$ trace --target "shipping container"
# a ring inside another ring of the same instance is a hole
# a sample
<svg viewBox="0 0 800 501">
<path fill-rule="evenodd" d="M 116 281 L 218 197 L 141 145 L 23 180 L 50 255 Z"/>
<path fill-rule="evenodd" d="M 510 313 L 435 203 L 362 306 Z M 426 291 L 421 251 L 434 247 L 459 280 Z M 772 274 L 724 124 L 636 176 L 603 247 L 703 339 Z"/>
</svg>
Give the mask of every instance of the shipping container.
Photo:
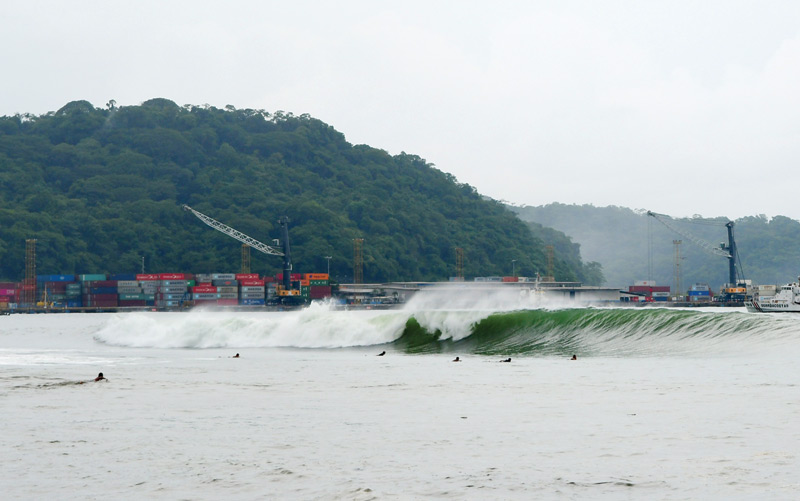
<svg viewBox="0 0 800 501">
<path fill-rule="evenodd" d="M 134 294 L 120 293 L 118 297 L 120 301 L 127 300 L 140 300 L 144 301 L 145 299 L 145 295 L 140 293 L 138 294 Z"/>
<path fill-rule="evenodd" d="M 506 277 L 502 277 L 502 282 L 508 283 L 513 282 L 518 282 L 518 278 L 514 276 L 504 276 Z"/>
<path fill-rule="evenodd" d="M 212 274 L 212 280 L 216 280 L 235 281 L 236 279 L 236 274 L 232 273 L 216 273 Z"/>
<path fill-rule="evenodd" d="M 82 285 L 84 288 L 97 287 L 117 287 L 118 285 L 117 281 L 101 280 L 95 280 L 93 281 L 83 281 Z"/>
<path fill-rule="evenodd" d="M 309 292 L 309 299 L 323 299 L 331 296 L 331 286 L 311 286 Z"/>
<path fill-rule="evenodd" d="M 71 282 L 75 281 L 75 275 L 37 275 L 37 282 Z"/>
<path fill-rule="evenodd" d="M 241 293 L 256 292 L 260 292 L 263 294 L 265 290 L 265 287 L 261 286 L 262 287 L 242 287 L 239 289 Z"/>
<path fill-rule="evenodd" d="M 160 283 L 161 287 L 169 287 L 176 286 L 187 287 L 188 285 L 188 281 L 186 280 L 161 280 Z"/>
<path fill-rule="evenodd" d="M 239 298 L 227 299 L 222 298 L 217 300 L 217 304 L 219 305 L 232 306 L 238 306 L 239 302 Z"/>
<path fill-rule="evenodd" d="M 213 286 L 209 286 L 203 285 L 205 286 L 195 286 L 191 288 L 192 292 L 195 293 L 211 293 L 215 294 L 218 292 L 218 288 Z"/>
<path fill-rule="evenodd" d="M 216 286 L 233 286 L 238 287 L 238 282 L 234 279 L 214 279 L 213 281 L 212 279 L 212 284 Z"/>
<path fill-rule="evenodd" d="M 329 280 L 329 275 L 326 273 L 306 273 L 304 276 L 305 279 L 310 280 L 325 280 L 325 281 Z"/>
<path fill-rule="evenodd" d="M 266 297 L 264 292 L 243 292 L 245 293 L 240 293 L 239 296 L 242 299 L 257 299 Z"/>
<path fill-rule="evenodd" d="M 325 286 L 329 285 L 329 281 L 327 280 L 320 280 L 310 279 L 309 281 L 309 285 L 313 287 L 314 286 Z"/>
<path fill-rule="evenodd" d="M 297 273 L 291 273 L 290 276 L 290 281 L 298 281 L 302 278 L 301 274 Z M 276 278 L 278 282 L 282 282 L 283 280 L 283 273 L 276 274 Z"/>
<path fill-rule="evenodd" d="M 218 293 L 218 298 L 221 299 L 238 299 L 239 296 L 238 293 Z"/>
<path fill-rule="evenodd" d="M 145 281 L 147 282 L 160 280 L 160 278 L 158 274 L 137 274 L 135 277 L 136 280 L 141 282 Z"/>
<path fill-rule="evenodd" d="M 252 273 L 248 274 L 236 274 L 234 275 L 234 279 L 241 282 L 243 280 L 259 280 L 260 278 L 259 274 L 255 273 L 256 274 Z"/>
<path fill-rule="evenodd" d="M 255 286 L 259 286 L 263 287 L 265 285 L 265 281 L 264 280 L 252 279 L 246 279 L 242 280 L 238 280 L 239 284 L 242 288 L 247 287 Z"/>
<path fill-rule="evenodd" d="M 120 299 L 118 303 L 120 307 L 143 307 L 147 305 L 147 301 L 143 300 L 126 300 Z"/>
<path fill-rule="evenodd" d="M 264 298 L 259 299 L 247 299 L 244 298 L 240 299 L 240 304 L 243 305 L 257 306 L 261 305 L 261 306 L 265 305 L 266 302 Z"/>
<path fill-rule="evenodd" d="M 109 281 L 110 280 L 121 281 L 136 281 L 137 279 L 137 275 L 133 273 L 129 273 L 127 274 L 112 274 L 108 276 Z"/>
<path fill-rule="evenodd" d="M 184 280 L 188 280 L 193 278 L 192 274 L 184 273 L 162 273 L 158 275 L 158 276 L 161 281 Z"/>
<path fill-rule="evenodd" d="M 78 276 L 78 281 L 84 282 L 95 281 L 105 281 L 107 278 L 105 274 L 83 274 Z"/>
<path fill-rule="evenodd" d="M 691 290 L 687 292 L 689 296 L 711 296 L 711 292 L 707 290 L 703 291 L 704 290 Z"/>
<path fill-rule="evenodd" d="M 218 299 L 218 295 L 217 293 L 203 292 L 194 292 L 192 295 L 192 299 L 197 300 L 214 300 Z"/>
</svg>

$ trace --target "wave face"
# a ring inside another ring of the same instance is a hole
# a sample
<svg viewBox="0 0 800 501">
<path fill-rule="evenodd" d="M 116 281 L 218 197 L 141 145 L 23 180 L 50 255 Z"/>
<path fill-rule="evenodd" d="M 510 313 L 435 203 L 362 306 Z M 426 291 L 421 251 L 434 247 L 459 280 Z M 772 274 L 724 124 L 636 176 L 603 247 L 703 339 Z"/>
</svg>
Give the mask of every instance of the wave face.
<svg viewBox="0 0 800 501">
<path fill-rule="evenodd" d="M 235 348 L 258 347 L 332 348 L 363 347 L 385 345 L 406 353 L 431 353 L 454 352 L 489 355 L 546 356 L 640 356 L 732 354 L 774 349 L 798 351 L 796 339 L 800 338 L 799 316 L 755 314 L 718 308 L 704 310 L 660 308 L 600 308 L 522 309 L 506 311 L 496 309 L 421 309 L 413 306 L 402 310 L 365 311 L 333 311 L 325 305 L 313 305 L 301 311 L 266 313 L 217 312 L 163 313 L 132 313 L 116 315 L 94 334 L 97 341 L 115 346 L 168 348 Z"/>
</svg>

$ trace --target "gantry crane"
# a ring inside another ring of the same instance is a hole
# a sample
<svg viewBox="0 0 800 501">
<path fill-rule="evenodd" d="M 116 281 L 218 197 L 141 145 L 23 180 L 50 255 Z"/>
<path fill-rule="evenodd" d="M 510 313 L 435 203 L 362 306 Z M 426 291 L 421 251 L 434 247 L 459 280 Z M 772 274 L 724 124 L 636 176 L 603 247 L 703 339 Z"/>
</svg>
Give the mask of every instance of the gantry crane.
<svg viewBox="0 0 800 501">
<path fill-rule="evenodd" d="M 212 228 L 240 241 L 261 252 L 270 255 L 283 256 L 283 272 L 282 289 L 278 291 L 280 296 L 299 296 L 299 291 L 291 289 L 291 277 L 292 267 L 288 229 L 289 218 L 285 216 L 280 218 L 278 221 L 281 226 L 281 231 L 283 246 L 283 251 L 277 249 L 261 242 L 198 211 L 187 205 L 183 205 L 184 209 L 191 212 L 199 219 Z"/>
</svg>

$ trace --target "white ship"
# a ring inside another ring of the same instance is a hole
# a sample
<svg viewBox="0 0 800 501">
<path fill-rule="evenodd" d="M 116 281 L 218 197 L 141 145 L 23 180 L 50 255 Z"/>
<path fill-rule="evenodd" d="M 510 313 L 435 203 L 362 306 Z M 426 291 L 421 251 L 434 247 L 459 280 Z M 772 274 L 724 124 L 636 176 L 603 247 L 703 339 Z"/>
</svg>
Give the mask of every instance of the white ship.
<svg viewBox="0 0 800 501">
<path fill-rule="evenodd" d="M 781 286 L 780 290 L 773 296 L 754 296 L 753 299 L 746 302 L 747 310 L 753 312 L 791 312 L 800 313 L 800 283 L 791 283 L 786 285 Z"/>
</svg>

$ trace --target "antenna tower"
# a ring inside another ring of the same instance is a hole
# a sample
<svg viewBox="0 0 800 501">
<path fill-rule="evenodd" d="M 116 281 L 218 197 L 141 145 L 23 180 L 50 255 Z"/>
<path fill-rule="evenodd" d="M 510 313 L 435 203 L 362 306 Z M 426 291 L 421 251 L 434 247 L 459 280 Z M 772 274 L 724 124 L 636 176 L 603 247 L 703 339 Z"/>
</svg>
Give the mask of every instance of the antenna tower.
<svg viewBox="0 0 800 501">
<path fill-rule="evenodd" d="M 458 247 L 455 249 L 456 253 L 456 277 L 458 281 L 464 281 L 463 266 L 463 248 Z"/>
<path fill-rule="evenodd" d="M 34 304 L 36 296 L 36 239 L 27 239 L 26 242 L 25 267 L 25 278 L 22 299 L 25 304 L 30 307 Z"/>
<path fill-rule="evenodd" d="M 251 267 L 251 259 L 250 246 L 247 244 L 242 244 L 241 263 L 241 274 L 249 274 Z"/>
<path fill-rule="evenodd" d="M 682 240 L 673 240 L 675 257 L 675 263 L 674 267 L 675 277 L 675 296 L 682 296 L 681 281 L 681 271 L 680 264 L 681 260 L 680 253 L 680 245 L 682 244 Z"/>
<path fill-rule="evenodd" d="M 542 281 L 547 282 L 555 282 L 554 271 L 554 245 L 546 245 L 547 257 L 547 276 L 543 277 Z"/>
<path fill-rule="evenodd" d="M 363 246 L 363 238 L 354 238 L 354 278 L 353 280 L 355 284 L 359 284 L 363 283 L 363 254 L 362 250 Z"/>
</svg>

